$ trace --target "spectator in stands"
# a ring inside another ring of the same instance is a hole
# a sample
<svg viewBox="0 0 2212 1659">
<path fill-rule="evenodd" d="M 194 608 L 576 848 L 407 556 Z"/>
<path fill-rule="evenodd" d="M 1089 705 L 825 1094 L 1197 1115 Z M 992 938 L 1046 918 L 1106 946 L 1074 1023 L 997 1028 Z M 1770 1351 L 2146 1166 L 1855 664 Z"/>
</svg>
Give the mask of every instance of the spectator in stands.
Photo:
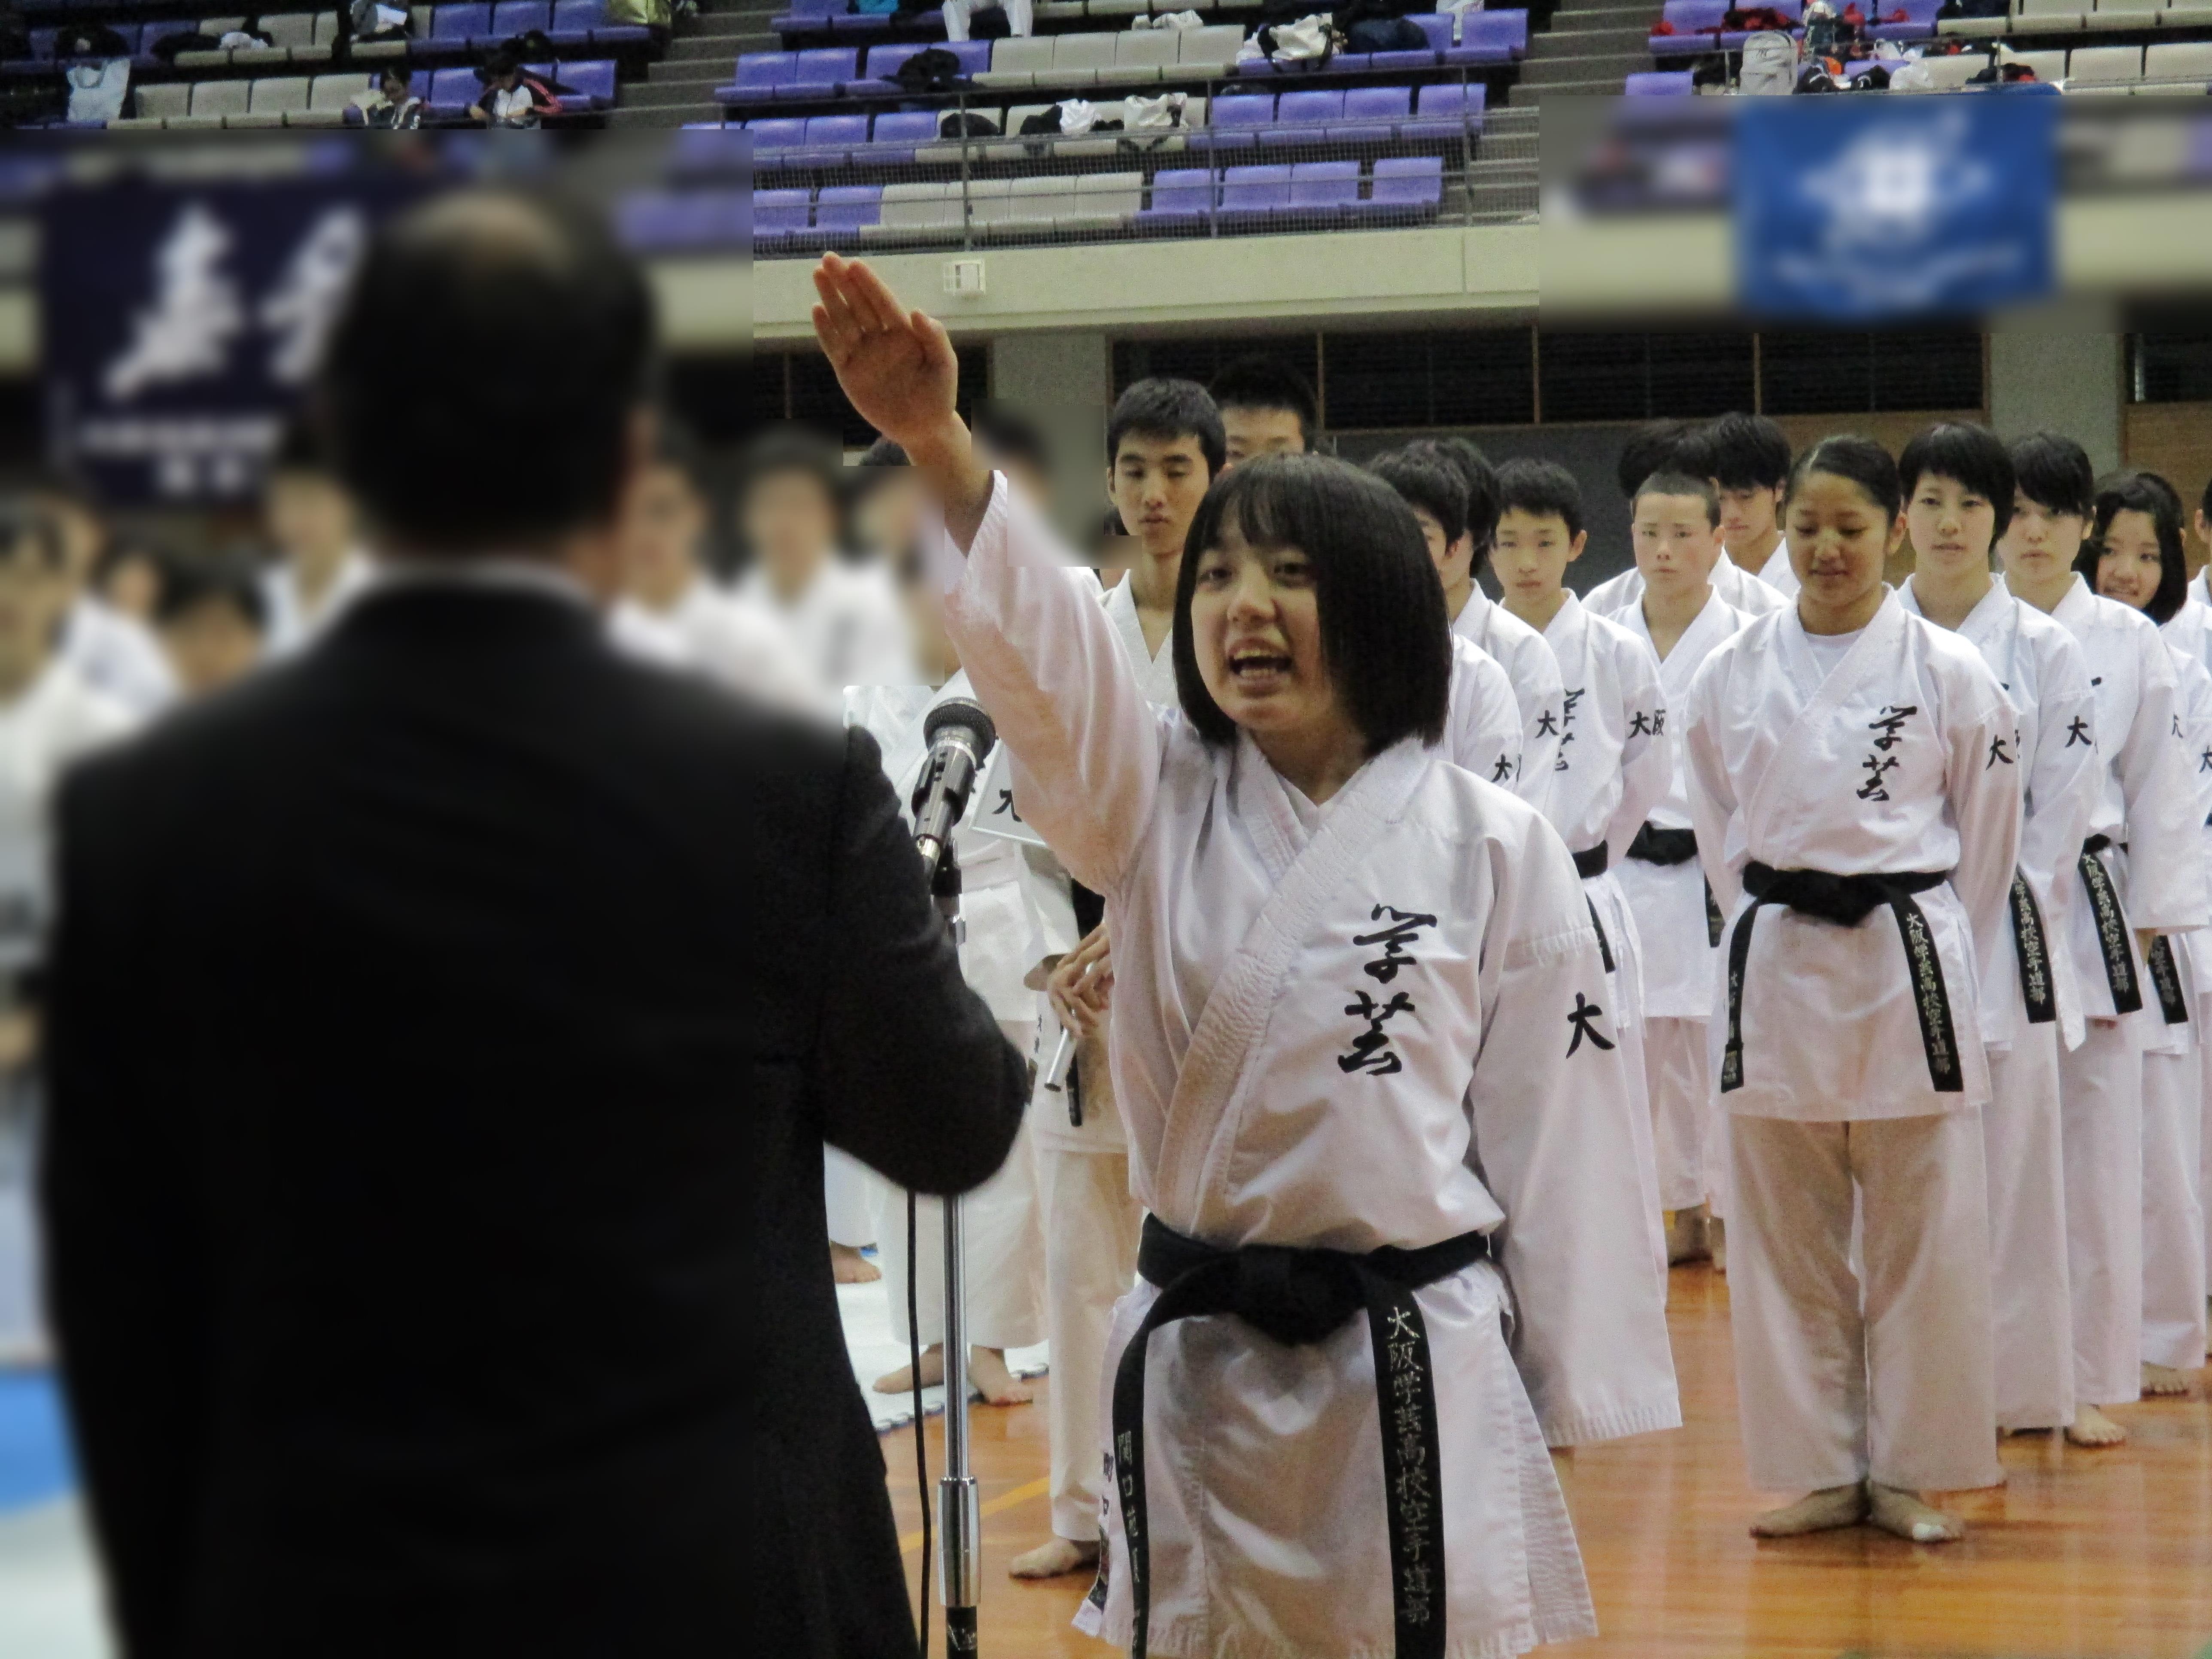
<svg viewBox="0 0 2212 1659">
<path fill-rule="evenodd" d="M 1277 358 L 1255 355 L 1232 362 L 1218 374 L 1209 388 L 1226 435 L 1226 467 L 1262 454 L 1311 452 L 1316 431 L 1317 405 L 1314 392 L 1303 375 Z"/>
<path fill-rule="evenodd" d="M 176 687 L 158 645 L 147 625 L 116 608 L 94 590 L 93 578 L 109 544 L 110 532 L 89 486 L 73 475 L 49 470 L 34 475 L 20 488 L 32 512 L 53 525 L 61 542 L 64 571 L 74 594 L 63 616 L 58 652 L 80 678 L 141 718 L 157 710 L 173 697 Z"/>
<path fill-rule="evenodd" d="M 382 0 L 354 0 L 348 12 L 352 37 L 356 41 L 400 40 L 408 36 L 411 15 L 406 7 L 384 3 Z"/>
<path fill-rule="evenodd" d="M 267 648 L 272 658 L 295 653 L 319 635 L 338 611 L 371 582 L 371 562 L 358 546 L 356 514 L 351 496 L 330 471 L 320 447 L 306 422 L 296 420 L 282 438 L 264 487 L 264 520 L 269 538 L 282 561 L 264 577 Z"/>
<path fill-rule="evenodd" d="M 498 50 L 488 58 L 481 72 L 484 89 L 477 102 L 469 107 L 468 115 L 478 125 L 495 127 L 535 128 L 544 116 L 561 113 L 561 103 L 542 80 L 526 71 L 512 53 Z"/>
<path fill-rule="evenodd" d="M 268 601 L 261 581 L 254 571 L 227 558 L 167 561 L 155 618 L 158 636 L 184 696 L 193 698 L 223 688 L 252 670 L 262 659 L 269 619 Z"/>
<path fill-rule="evenodd" d="M 970 39 L 970 18 L 976 10 L 1000 9 L 1006 17 L 1011 34 L 1025 38 L 1033 33 L 1033 0 L 944 0 L 941 7 L 948 40 L 959 42 Z"/>
<path fill-rule="evenodd" d="M 408 76 L 403 69 L 388 65 L 380 74 L 377 100 L 364 106 L 364 122 L 368 127 L 388 130 L 416 130 L 422 125 L 425 106 L 422 100 L 412 94 Z"/>
</svg>

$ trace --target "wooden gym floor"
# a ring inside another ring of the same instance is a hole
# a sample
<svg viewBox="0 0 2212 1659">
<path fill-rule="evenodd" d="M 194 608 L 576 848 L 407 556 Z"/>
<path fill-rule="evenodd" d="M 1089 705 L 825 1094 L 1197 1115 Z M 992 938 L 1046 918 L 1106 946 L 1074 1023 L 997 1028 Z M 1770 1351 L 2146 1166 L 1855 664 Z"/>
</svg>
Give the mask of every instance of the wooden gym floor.
<svg viewBox="0 0 2212 1659">
<path fill-rule="evenodd" d="M 1683 1395 L 1685 1428 L 1583 1450 L 1559 1464 L 1604 1632 L 1596 1641 L 1542 1650 L 1555 1655 L 1670 1659 L 2212 1659 L 2212 1417 L 2201 1375 L 2189 1398 L 2114 1409 L 2132 1438 L 2118 1449 L 2092 1453 L 2037 1435 L 2005 1443 L 2006 1486 L 1954 1500 L 1972 1528 L 1962 1545 L 1920 1547 L 1862 1529 L 1762 1544 L 1748 1537 L 1745 1525 L 1769 1501 L 1746 1486 L 1735 1421 L 1726 1282 L 1702 1264 L 1674 1270 L 1669 1321 Z M 986 1659 L 1104 1659 L 1112 1650 L 1068 1627 L 1088 1577 L 1027 1585 L 1006 1577 L 1006 1561 L 1048 1536 L 1047 1424 L 1041 1406 L 971 1412 L 985 1518 L 980 1646 Z M 919 1565 L 919 1519 L 910 1430 L 883 1442 L 910 1577 Z M 932 1485 L 941 1470 L 941 1431 L 929 1431 Z M 941 1626 L 933 1620 L 932 1654 L 942 1653 Z"/>
</svg>

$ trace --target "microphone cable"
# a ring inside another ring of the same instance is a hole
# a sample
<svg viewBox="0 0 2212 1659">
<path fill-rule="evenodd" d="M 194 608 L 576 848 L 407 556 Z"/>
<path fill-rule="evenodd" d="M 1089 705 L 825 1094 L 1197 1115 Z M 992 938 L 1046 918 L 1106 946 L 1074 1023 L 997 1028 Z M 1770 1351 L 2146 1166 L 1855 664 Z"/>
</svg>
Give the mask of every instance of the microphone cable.
<svg viewBox="0 0 2212 1659">
<path fill-rule="evenodd" d="M 915 1463 L 921 1514 L 921 1551 L 918 1614 L 920 1659 L 928 1659 L 930 1621 L 928 1591 L 932 1559 L 932 1518 L 924 1426 L 916 1266 L 918 1200 L 910 1188 L 907 1194 L 907 1305 L 909 1321 L 910 1379 L 915 1441 Z"/>
</svg>

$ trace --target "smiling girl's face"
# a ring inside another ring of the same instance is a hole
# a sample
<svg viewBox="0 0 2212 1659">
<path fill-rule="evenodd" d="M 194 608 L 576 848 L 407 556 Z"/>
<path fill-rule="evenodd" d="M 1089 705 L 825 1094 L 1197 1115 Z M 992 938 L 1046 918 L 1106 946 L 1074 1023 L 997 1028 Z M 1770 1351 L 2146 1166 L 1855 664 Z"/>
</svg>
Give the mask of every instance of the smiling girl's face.
<svg viewBox="0 0 2212 1659">
<path fill-rule="evenodd" d="M 1323 654 L 1315 570 L 1306 554 L 1292 547 L 1256 547 L 1246 540 L 1240 525 L 1224 522 L 1220 537 L 1200 557 L 1190 605 L 1192 635 L 1200 677 L 1218 708 L 1234 724 L 1259 736 L 1315 737 L 1327 729 L 1350 727 Z"/>
<path fill-rule="evenodd" d="M 2095 585 L 2098 593 L 2142 611 L 2148 610 L 2157 594 L 2163 573 L 2162 553 L 2154 515 L 2145 512 L 2123 509 L 2114 513 L 2102 538 L 2103 548 L 2096 567 Z"/>
</svg>

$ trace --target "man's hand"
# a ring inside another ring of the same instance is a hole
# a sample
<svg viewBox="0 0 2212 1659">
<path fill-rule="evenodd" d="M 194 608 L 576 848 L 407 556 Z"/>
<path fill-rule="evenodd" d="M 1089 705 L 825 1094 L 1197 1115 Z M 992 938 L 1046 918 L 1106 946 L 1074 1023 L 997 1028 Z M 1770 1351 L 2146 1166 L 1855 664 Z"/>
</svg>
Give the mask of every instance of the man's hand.
<svg viewBox="0 0 2212 1659">
<path fill-rule="evenodd" d="M 1073 951 L 1062 957 L 1046 981 L 1046 991 L 1052 1008 L 1064 1027 L 1079 1037 L 1093 1037 L 1100 1032 L 1110 1003 L 1113 975 L 1109 939 L 1103 922 Z"/>
</svg>

